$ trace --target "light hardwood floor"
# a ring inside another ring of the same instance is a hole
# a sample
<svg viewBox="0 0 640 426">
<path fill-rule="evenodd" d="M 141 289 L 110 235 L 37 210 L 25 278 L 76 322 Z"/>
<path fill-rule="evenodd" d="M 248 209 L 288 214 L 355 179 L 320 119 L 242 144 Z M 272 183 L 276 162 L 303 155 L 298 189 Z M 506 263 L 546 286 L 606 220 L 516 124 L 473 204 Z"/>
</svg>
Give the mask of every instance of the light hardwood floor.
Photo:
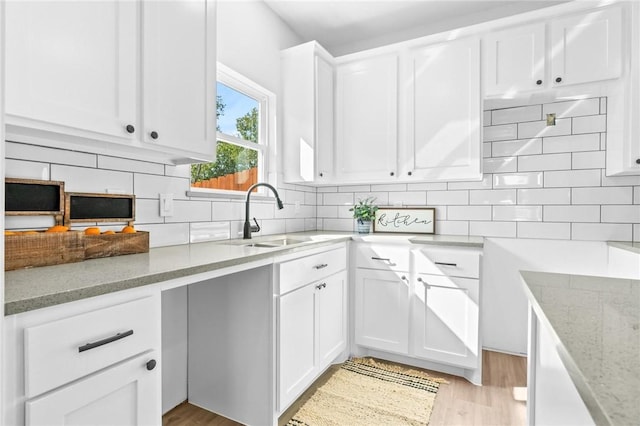
<svg viewBox="0 0 640 426">
<path fill-rule="evenodd" d="M 483 386 L 476 386 L 469 383 L 465 379 L 436 372 L 428 372 L 435 377 L 442 377 L 450 383 L 440 385 L 430 422 L 430 426 L 441 425 L 524 425 L 526 421 L 526 403 L 523 399 L 526 395 L 526 358 L 483 350 Z M 186 403 L 183 403 L 163 416 L 163 426 L 209 425 L 214 426 L 228 426 L 240 424 Z M 331 375 L 335 368 L 328 370 L 280 419 L 280 424 L 286 423 L 306 398 Z"/>
</svg>

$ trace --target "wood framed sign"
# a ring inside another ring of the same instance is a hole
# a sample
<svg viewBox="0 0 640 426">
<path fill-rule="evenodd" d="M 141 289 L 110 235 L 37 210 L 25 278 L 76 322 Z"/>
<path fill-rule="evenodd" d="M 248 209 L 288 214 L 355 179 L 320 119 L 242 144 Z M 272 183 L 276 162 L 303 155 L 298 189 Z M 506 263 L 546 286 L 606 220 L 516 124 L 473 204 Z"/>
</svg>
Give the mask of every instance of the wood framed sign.
<svg viewBox="0 0 640 426">
<path fill-rule="evenodd" d="M 69 224 L 72 222 L 132 222 L 135 218 L 135 195 L 92 193 L 65 193 L 65 204 L 64 223 Z"/>
<path fill-rule="evenodd" d="M 410 233 L 431 234 L 435 234 L 435 208 L 391 208 L 381 207 L 376 212 L 374 223 L 374 232 L 399 233 Z"/>
</svg>

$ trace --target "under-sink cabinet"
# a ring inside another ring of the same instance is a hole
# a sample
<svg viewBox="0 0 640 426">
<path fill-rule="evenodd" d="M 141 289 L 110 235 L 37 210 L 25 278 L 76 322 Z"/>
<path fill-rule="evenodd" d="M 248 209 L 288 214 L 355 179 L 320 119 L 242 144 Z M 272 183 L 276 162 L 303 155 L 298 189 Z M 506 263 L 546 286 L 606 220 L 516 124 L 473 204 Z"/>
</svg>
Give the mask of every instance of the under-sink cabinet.
<svg viewBox="0 0 640 426">
<path fill-rule="evenodd" d="M 347 252 L 345 247 L 315 254 L 302 258 L 281 262 L 275 265 L 277 310 L 277 365 L 278 411 L 283 412 L 347 347 Z"/>
<path fill-rule="evenodd" d="M 5 340 L 14 350 L 6 352 L 5 392 L 3 424 L 50 425 L 96 424 L 97 418 L 102 424 L 135 425 L 154 425 L 160 423 L 161 407 L 160 313 L 160 292 L 134 291 L 104 296 L 5 317 Z"/>
<path fill-rule="evenodd" d="M 6 108 L 7 140 L 113 155 L 120 152 L 124 156 L 171 163 L 193 159 L 209 161 L 215 154 L 216 131 L 214 118 L 216 109 L 215 0 L 181 1 L 33 2 L 9 2 L 6 6 Z"/>
<path fill-rule="evenodd" d="M 474 383 L 481 383 L 481 346 L 479 330 L 480 302 L 480 270 L 482 250 L 474 247 L 430 246 L 426 247 L 410 244 L 377 244 L 359 243 L 354 245 L 355 270 L 354 295 L 354 335 L 355 353 L 376 356 L 464 376 Z"/>
</svg>

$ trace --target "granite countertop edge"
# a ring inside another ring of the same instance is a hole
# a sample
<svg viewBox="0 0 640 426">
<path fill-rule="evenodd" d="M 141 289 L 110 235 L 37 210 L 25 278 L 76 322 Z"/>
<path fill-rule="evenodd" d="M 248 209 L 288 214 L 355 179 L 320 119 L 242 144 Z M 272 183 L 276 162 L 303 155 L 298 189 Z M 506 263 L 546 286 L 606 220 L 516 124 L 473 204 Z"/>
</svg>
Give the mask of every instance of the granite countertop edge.
<svg viewBox="0 0 640 426">
<path fill-rule="evenodd" d="M 438 235 L 425 237 L 413 234 L 397 235 L 386 234 L 382 235 L 375 234 L 363 235 L 346 232 L 309 232 L 287 233 L 287 237 L 303 236 L 317 239 L 294 245 L 268 249 L 240 250 L 246 240 L 228 240 L 155 248 L 150 249 L 149 253 L 90 260 L 83 262 L 5 272 L 5 316 L 12 315 L 111 293 L 155 284 L 170 280 L 209 272 L 252 262 L 304 251 L 345 241 L 370 242 L 398 241 L 419 244 L 482 247 L 482 238 Z M 125 271 L 112 280 L 99 277 L 109 275 L 112 265 L 123 267 L 150 264 L 154 256 L 185 256 L 189 259 L 175 267 L 168 266 L 164 269 L 148 271 L 141 267 L 139 271 L 128 274 Z M 213 249 L 222 250 L 226 249 L 239 251 L 236 257 L 232 255 L 222 260 L 206 259 L 193 263 L 189 254 L 191 248 Z M 66 285 L 68 276 L 81 276 L 87 273 L 86 268 L 91 269 L 93 275 L 89 277 L 87 285 Z M 43 282 L 49 283 L 52 279 L 56 281 L 55 290 L 47 289 L 47 285 L 39 285 Z M 7 288 L 13 285 L 21 287 L 14 294 L 7 294 Z M 257 237 L 252 240 L 256 242 L 279 237 L 272 236 Z"/>
</svg>

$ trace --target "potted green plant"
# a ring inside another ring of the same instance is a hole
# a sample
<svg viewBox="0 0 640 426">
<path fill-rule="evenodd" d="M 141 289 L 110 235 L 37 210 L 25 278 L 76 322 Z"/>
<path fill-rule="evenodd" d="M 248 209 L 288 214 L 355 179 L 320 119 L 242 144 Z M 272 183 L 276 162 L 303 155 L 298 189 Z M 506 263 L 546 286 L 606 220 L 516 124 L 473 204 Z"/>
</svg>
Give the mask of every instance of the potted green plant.
<svg viewBox="0 0 640 426">
<path fill-rule="evenodd" d="M 353 216 L 357 221 L 357 225 L 358 233 L 364 234 L 368 234 L 370 231 L 371 222 L 374 220 L 376 211 L 378 210 L 378 206 L 374 204 L 375 198 L 370 197 L 363 200 L 360 200 L 351 208 L 348 210 L 353 212 Z"/>
</svg>

